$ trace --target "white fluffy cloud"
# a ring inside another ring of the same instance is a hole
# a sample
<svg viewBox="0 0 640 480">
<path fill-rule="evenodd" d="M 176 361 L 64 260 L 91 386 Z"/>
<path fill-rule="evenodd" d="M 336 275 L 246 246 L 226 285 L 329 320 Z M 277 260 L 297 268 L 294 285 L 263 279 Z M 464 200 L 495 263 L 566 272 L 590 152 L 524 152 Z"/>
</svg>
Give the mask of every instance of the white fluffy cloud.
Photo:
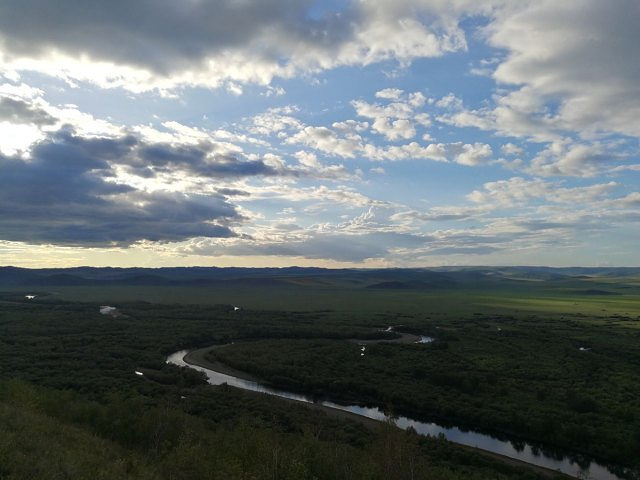
<svg viewBox="0 0 640 480">
<path fill-rule="evenodd" d="M 616 148 L 607 148 L 605 144 L 597 142 L 589 143 L 576 143 L 568 141 L 557 141 L 551 143 L 537 155 L 532 160 L 529 170 L 532 174 L 543 176 L 564 176 L 591 177 L 603 171 L 615 168 L 617 160 L 621 160 L 621 155 Z"/>
<path fill-rule="evenodd" d="M 520 86 L 516 92 L 506 95 L 513 99 L 498 112 L 500 117 L 523 115 L 525 119 L 537 116 L 539 121 L 586 135 L 599 132 L 613 132 L 640 137 L 640 126 L 637 120 L 640 116 L 640 64 L 636 49 L 640 42 L 640 9 L 636 0 L 621 0 L 613 2 L 602 2 L 598 0 L 577 0 L 569 2 L 559 2 L 551 0 L 526 3 L 524 8 L 508 8 L 498 11 L 486 30 L 490 44 L 506 50 L 506 59 L 498 65 L 493 76 L 500 83 Z M 513 100 L 514 94 L 521 97 L 518 102 Z M 504 128 L 508 121 L 504 118 Z"/>
<path fill-rule="evenodd" d="M 474 190 L 467 197 L 476 204 L 498 207 L 516 207 L 526 205 L 533 199 L 541 199 L 545 202 L 562 203 L 572 205 L 582 205 L 603 198 L 618 185 L 614 182 L 609 182 L 602 184 L 596 184 L 585 187 L 562 187 L 560 183 L 548 182 L 541 179 L 534 179 L 528 180 L 521 177 L 513 177 L 509 179 L 485 183 L 482 190 Z"/>
<path fill-rule="evenodd" d="M 118 0 L 110 2 L 88 1 L 79 6 L 74 0 L 63 0 L 54 5 L 44 0 L 7 0 L 0 5 L 0 61 L 7 72 L 33 70 L 68 79 L 90 81 L 105 87 L 122 87 L 137 91 L 153 88 L 170 88 L 181 84 L 225 87 L 236 94 L 242 92 L 239 83 L 249 82 L 268 85 L 274 77 L 289 77 L 295 74 L 316 72 L 342 65 L 367 65 L 385 60 L 396 60 L 404 65 L 416 58 L 432 57 L 466 48 L 465 34 L 458 24 L 458 17 L 440 5 L 426 3 L 420 6 L 424 14 L 416 17 L 411 1 L 401 5 L 390 2 L 345 2 L 340 9 L 323 16 L 310 15 L 314 5 L 311 1 L 269 0 L 238 2 L 184 2 L 141 0 L 134 3 Z"/>
<path fill-rule="evenodd" d="M 421 92 L 406 94 L 400 89 L 389 88 L 376 92 L 375 97 L 392 101 L 384 105 L 377 103 L 370 103 L 360 100 L 351 102 L 358 116 L 367 118 L 372 120 L 371 130 L 380 134 L 390 141 L 412 139 L 416 134 L 415 122 L 427 127 L 430 123 L 429 115 L 422 113 L 416 113 L 415 109 L 424 106 L 426 98 Z"/>
</svg>

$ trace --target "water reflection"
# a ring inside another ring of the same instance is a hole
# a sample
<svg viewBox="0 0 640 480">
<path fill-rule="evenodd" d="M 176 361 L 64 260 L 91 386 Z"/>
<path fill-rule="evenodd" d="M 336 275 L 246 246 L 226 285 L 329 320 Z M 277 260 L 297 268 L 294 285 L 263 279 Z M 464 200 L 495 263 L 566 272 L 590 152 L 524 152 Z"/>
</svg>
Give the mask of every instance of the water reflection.
<svg viewBox="0 0 640 480">
<path fill-rule="evenodd" d="M 452 442 L 492 452 L 530 464 L 543 467 L 561 472 L 577 478 L 587 478 L 595 480 L 623 480 L 598 463 L 581 460 L 579 461 L 551 453 L 541 452 L 538 448 L 519 441 L 506 441 L 487 435 L 472 431 L 464 431 L 457 427 L 448 428 L 434 423 L 417 421 L 406 417 L 398 417 L 394 419 L 397 426 L 404 429 L 411 427 L 418 433 L 424 435 L 437 436 L 441 435 Z M 186 363 L 184 358 L 188 351 L 184 350 L 168 355 L 166 362 L 180 366 L 186 366 L 205 373 L 210 384 L 215 385 L 227 384 L 239 388 L 308 403 L 314 403 L 380 421 L 388 420 L 388 416 L 378 408 L 355 405 L 343 405 L 329 401 L 319 401 L 309 396 L 272 388 L 260 384 L 256 382 L 242 379 L 199 366 Z M 584 476 L 587 471 L 589 476 Z"/>
<path fill-rule="evenodd" d="M 433 337 L 427 336 L 422 335 L 418 341 L 416 343 L 424 344 L 428 343 L 432 343 L 435 339 Z"/>
</svg>

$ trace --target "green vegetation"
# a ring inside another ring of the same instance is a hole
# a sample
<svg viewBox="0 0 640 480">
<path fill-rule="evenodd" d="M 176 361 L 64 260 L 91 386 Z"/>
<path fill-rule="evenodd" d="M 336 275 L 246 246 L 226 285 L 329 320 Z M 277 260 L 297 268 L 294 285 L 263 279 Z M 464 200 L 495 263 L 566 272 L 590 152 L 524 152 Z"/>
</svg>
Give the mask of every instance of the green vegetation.
<svg viewBox="0 0 640 480">
<path fill-rule="evenodd" d="M 355 342 L 328 340 L 275 340 L 238 343 L 210 351 L 212 357 L 239 370 L 249 372 L 275 386 L 350 402 L 363 402 L 382 407 L 392 406 L 396 413 L 418 418 L 462 425 L 481 430 L 512 435 L 621 464 L 636 462 L 640 444 L 640 407 L 634 399 L 640 397 L 640 330 L 613 322 L 603 325 L 574 317 L 558 321 L 539 317 L 476 317 L 433 321 L 428 319 L 404 318 L 404 330 L 427 334 L 438 339 L 433 343 L 408 345 L 385 343 L 368 345 L 364 357 Z"/>
<path fill-rule="evenodd" d="M 366 326 L 349 326 L 346 320 L 316 313 L 295 313 L 244 312 L 241 317 L 227 306 L 210 307 L 133 304 L 117 305 L 125 316 L 114 318 L 98 314 L 98 304 L 65 303 L 45 298 L 37 302 L 19 302 L 15 295 L 6 295 L 0 307 L 0 475 L 1 479 L 90 478 L 100 469 L 105 478 L 228 479 L 341 479 L 423 479 L 543 478 L 532 469 L 513 466 L 455 446 L 443 440 L 424 438 L 383 424 L 371 431 L 361 424 L 325 415 L 302 405 L 230 388 L 206 386 L 198 373 L 164 364 L 165 353 L 187 346 L 196 346 L 270 333 L 280 337 L 287 332 L 304 337 L 342 337 L 370 333 Z M 145 372 L 145 378 L 133 374 L 135 369 Z M 35 451 L 46 453 L 34 461 Z"/>
<path fill-rule="evenodd" d="M 162 304 L 184 303 L 206 305 L 229 303 L 253 310 L 292 311 L 330 309 L 334 311 L 374 314 L 380 313 L 466 315 L 476 312 L 509 315 L 515 312 L 528 313 L 579 313 L 598 316 L 622 315 L 633 318 L 640 317 L 640 288 L 626 289 L 616 295 L 596 295 L 587 293 L 593 282 L 584 281 L 587 285 L 579 284 L 565 290 L 555 290 L 548 285 L 530 282 L 523 285 L 497 285 L 489 290 L 484 284 L 479 286 L 467 285 L 453 289 L 398 290 L 356 288 L 352 286 L 286 286 L 280 287 L 258 286 L 174 287 L 139 286 L 73 287 L 55 287 L 55 296 L 60 299 L 72 301 L 91 301 L 96 303 L 145 301 Z"/>
<path fill-rule="evenodd" d="M 396 413 L 501 434 L 639 469 L 640 433 L 640 305 L 638 276 L 527 278 L 519 270 L 506 275 L 456 273 L 449 285 L 426 284 L 422 272 L 401 284 L 402 271 L 388 277 L 353 271 L 335 278 L 289 277 L 279 287 L 263 280 L 212 286 L 103 285 L 8 288 L 0 296 L 0 479 L 37 478 L 87 478 L 100 468 L 108 478 L 254 478 L 381 479 L 542 478 L 535 470 L 514 466 L 441 440 L 425 438 L 384 425 L 373 428 L 296 403 L 226 387 L 210 387 L 196 371 L 165 364 L 166 355 L 179 349 L 236 343 L 211 352 L 211 356 L 273 384 L 292 390 L 389 408 Z M 368 345 L 363 357 L 355 339 L 388 340 L 395 334 L 381 331 L 392 324 L 400 331 L 436 337 L 436 342 L 424 345 L 377 343 Z M 122 314 L 116 317 L 99 314 L 100 304 L 115 305 Z M 33 451 L 48 451 L 48 455 L 33 461 Z M 25 300 L 25 293 L 37 293 L 37 299 Z"/>
<path fill-rule="evenodd" d="M 615 315 L 637 319 L 640 315 L 640 271 L 636 269 L 539 269 L 523 268 L 484 268 L 435 271 L 427 270 L 378 270 L 230 269 L 196 270 L 190 273 L 168 269 L 151 270 L 154 274 L 143 275 L 139 269 L 129 273 L 119 273 L 122 283 L 111 281 L 97 282 L 98 273 L 84 274 L 88 279 L 77 278 L 72 281 L 65 275 L 46 276 L 38 281 L 31 280 L 33 290 L 52 292 L 57 299 L 108 303 L 143 301 L 162 304 L 197 304 L 201 305 L 232 304 L 251 310 L 303 311 L 328 309 L 337 312 L 376 314 L 384 313 L 421 315 L 425 314 L 455 316 L 476 313 L 506 315 L 529 313 L 544 314 L 579 314 L 606 318 Z M 0 286 L 3 277 L 0 268 Z"/>
</svg>

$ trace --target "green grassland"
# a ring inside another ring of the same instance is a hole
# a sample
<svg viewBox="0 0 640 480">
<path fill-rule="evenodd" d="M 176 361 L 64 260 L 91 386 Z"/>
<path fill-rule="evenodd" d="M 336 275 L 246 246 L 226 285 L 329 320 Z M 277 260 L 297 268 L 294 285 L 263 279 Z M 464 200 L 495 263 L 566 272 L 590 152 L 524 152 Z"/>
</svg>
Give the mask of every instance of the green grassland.
<svg viewBox="0 0 640 480">
<path fill-rule="evenodd" d="M 467 282 L 460 285 L 417 289 L 374 289 L 352 284 L 338 285 L 305 285 L 287 284 L 280 286 L 239 285 L 207 287 L 164 286 L 64 286 L 40 287 L 60 300 L 89 301 L 108 304 L 123 302 L 143 301 L 161 304 L 198 304 L 202 305 L 231 304 L 254 310 L 270 310 L 303 311 L 328 309 L 340 312 L 432 314 L 463 315 L 479 312 L 487 314 L 542 313 L 565 314 L 581 314 L 597 317 L 609 317 L 616 315 L 636 318 L 640 317 L 640 281 L 633 276 L 617 283 L 609 278 L 570 279 L 552 282 L 526 281 Z"/>
</svg>

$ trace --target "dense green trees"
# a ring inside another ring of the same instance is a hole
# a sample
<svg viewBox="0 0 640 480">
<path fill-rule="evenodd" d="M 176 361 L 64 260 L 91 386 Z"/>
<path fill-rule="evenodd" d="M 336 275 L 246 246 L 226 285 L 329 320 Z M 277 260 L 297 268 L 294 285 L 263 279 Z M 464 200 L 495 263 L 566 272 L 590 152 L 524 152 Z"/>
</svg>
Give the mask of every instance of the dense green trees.
<svg viewBox="0 0 640 480">
<path fill-rule="evenodd" d="M 306 409 L 305 416 L 276 407 L 280 414 L 296 420 L 296 428 L 289 429 L 253 420 L 251 409 L 239 407 L 224 421 L 213 421 L 204 416 L 190 415 L 172 405 L 149 406 L 144 398 L 115 395 L 102 402 L 92 402 L 72 393 L 34 387 L 19 381 L 0 381 L 0 478 L 8 480 L 73 478 L 78 479 L 126 478 L 135 479 L 279 479 L 283 480 L 326 479 L 479 479 L 542 478 L 532 472 L 502 465 L 475 454 L 459 451 L 446 442 L 419 437 L 384 424 L 376 431 L 369 432 L 356 427 L 365 442 L 359 447 L 349 443 L 339 431 L 345 427 Z M 218 394 L 225 395 L 224 389 L 207 388 L 210 403 L 216 403 Z"/>
<path fill-rule="evenodd" d="M 363 357 L 358 345 L 349 341 L 317 340 L 267 340 L 239 343 L 210 351 L 211 356 L 240 370 L 249 372 L 278 387 L 351 402 L 362 402 L 383 407 L 391 404 L 397 412 L 414 417 L 467 426 L 471 428 L 510 435 L 575 452 L 580 452 L 617 463 L 637 465 L 640 448 L 640 406 L 632 399 L 640 397 L 640 330 L 599 325 L 587 321 L 557 320 L 531 317 L 483 319 L 475 316 L 471 319 L 453 319 L 437 328 L 429 319 L 406 327 L 430 332 L 441 340 L 425 345 L 405 345 L 385 343 L 368 346 Z"/>
<path fill-rule="evenodd" d="M 246 312 L 240 318 L 227 307 L 157 306 L 146 304 L 118 305 L 125 317 L 113 318 L 98 314 L 98 305 L 46 301 L 28 303 L 0 302 L 0 479 L 74 478 L 191 479 L 421 479 L 542 478 L 531 470 L 509 466 L 439 440 L 415 436 L 384 425 L 372 432 L 360 424 L 329 416 L 304 406 L 223 386 L 213 387 L 203 384 L 199 374 L 163 363 L 167 353 L 180 348 L 246 338 L 259 332 L 296 337 L 346 337 L 373 332 L 369 325 L 351 326 L 346 319 L 325 314 Z"/>
</svg>

